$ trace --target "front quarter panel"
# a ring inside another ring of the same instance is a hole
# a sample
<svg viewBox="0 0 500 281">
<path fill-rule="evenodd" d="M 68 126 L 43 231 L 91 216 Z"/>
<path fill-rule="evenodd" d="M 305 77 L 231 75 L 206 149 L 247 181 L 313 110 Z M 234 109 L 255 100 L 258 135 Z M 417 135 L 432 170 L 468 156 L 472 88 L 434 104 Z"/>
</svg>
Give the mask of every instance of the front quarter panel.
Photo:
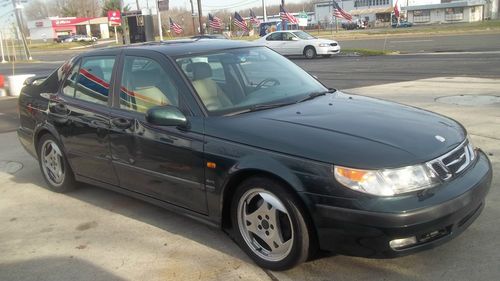
<svg viewBox="0 0 500 281">
<path fill-rule="evenodd" d="M 210 215 L 213 219 L 220 220 L 224 200 L 230 200 L 230 198 L 224 198 L 224 195 L 229 189 L 237 187 L 231 184 L 235 178 L 244 175 L 253 174 L 257 173 L 270 175 L 283 181 L 304 201 L 306 197 L 301 196 L 304 192 L 319 193 L 323 193 L 332 186 L 331 165 L 290 156 L 254 147 L 212 137 L 207 137 L 205 144 L 206 161 L 216 163 L 216 168 L 206 168 L 206 181 L 208 205 Z M 307 202 L 303 203 L 308 207 L 313 206 Z"/>
</svg>

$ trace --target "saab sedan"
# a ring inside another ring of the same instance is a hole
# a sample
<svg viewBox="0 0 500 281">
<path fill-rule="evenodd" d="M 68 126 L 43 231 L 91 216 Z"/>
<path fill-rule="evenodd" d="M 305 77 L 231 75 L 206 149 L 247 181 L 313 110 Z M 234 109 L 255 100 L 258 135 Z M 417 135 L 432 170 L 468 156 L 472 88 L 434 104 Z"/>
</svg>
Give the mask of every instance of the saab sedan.
<svg viewBox="0 0 500 281">
<path fill-rule="evenodd" d="M 365 257 L 395 257 L 434 247 L 459 235 L 481 214 L 491 182 L 492 169 L 486 154 L 473 145 L 464 127 L 457 122 L 441 115 L 411 107 L 366 97 L 346 94 L 326 86 L 292 62 L 266 47 L 232 40 L 204 39 L 163 42 L 102 49 L 80 54 L 70 59 L 49 77 L 28 79 L 19 98 L 20 124 L 18 135 L 22 144 L 37 160 L 48 187 L 56 192 L 67 192 L 77 187 L 77 182 L 85 182 L 132 196 L 197 219 L 225 230 L 258 265 L 274 270 L 288 269 L 312 257 L 318 249 Z"/>
</svg>

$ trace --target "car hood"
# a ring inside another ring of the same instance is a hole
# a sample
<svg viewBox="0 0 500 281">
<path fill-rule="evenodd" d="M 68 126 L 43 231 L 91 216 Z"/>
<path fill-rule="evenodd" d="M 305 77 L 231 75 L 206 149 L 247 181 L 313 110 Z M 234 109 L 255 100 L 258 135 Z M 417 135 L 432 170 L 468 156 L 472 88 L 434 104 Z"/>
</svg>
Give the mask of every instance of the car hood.
<svg viewBox="0 0 500 281">
<path fill-rule="evenodd" d="M 211 117 L 206 120 L 205 133 L 210 136 L 302 158 L 356 168 L 373 169 L 399 167 L 426 162 L 447 152 L 462 142 L 465 138 L 466 133 L 463 127 L 455 121 L 438 114 L 407 106 L 362 96 L 348 95 L 337 92 L 308 101 L 288 106 L 226 117 Z M 445 138 L 444 142 L 439 141 L 436 135 Z"/>
</svg>

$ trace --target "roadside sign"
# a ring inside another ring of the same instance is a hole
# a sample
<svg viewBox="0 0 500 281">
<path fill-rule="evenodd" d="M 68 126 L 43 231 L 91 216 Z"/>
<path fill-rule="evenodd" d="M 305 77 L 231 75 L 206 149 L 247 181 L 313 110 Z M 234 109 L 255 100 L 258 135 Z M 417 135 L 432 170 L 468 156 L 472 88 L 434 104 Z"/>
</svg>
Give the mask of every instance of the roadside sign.
<svg viewBox="0 0 500 281">
<path fill-rule="evenodd" d="M 167 0 L 158 0 L 158 7 L 159 11 L 168 11 L 169 9 L 169 1 Z"/>
<path fill-rule="evenodd" d="M 308 18 L 307 13 L 303 12 L 301 12 L 297 17 L 299 22 L 298 26 L 307 26 L 308 24 Z"/>
<path fill-rule="evenodd" d="M 108 24 L 111 26 L 121 26 L 121 15 L 119 10 L 114 10 L 116 11 L 108 11 Z"/>
</svg>

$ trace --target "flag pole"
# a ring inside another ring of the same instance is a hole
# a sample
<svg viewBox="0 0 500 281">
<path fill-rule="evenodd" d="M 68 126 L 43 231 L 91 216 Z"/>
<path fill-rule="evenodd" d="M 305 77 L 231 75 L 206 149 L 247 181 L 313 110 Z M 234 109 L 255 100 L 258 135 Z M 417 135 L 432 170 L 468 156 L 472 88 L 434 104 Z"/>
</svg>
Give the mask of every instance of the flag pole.
<svg viewBox="0 0 500 281">
<path fill-rule="evenodd" d="M 337 34 L 338 32 L 338 19 L 339 18 L 335 17 L 336 32 Z"/>
</svg>

